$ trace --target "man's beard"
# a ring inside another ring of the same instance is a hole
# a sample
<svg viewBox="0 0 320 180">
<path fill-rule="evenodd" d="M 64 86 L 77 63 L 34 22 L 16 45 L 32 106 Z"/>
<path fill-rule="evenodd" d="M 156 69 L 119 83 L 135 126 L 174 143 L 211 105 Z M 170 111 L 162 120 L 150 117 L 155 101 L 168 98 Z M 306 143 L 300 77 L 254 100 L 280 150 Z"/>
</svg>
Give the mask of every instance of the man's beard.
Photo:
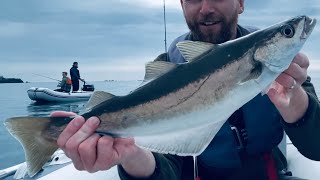
<svg viewBox="0 0 320 180">
<path fill-rule="evenodd" d="M 229 23 L 224 17 L 219 17 L 219 20 L 221 24 L 221 29 L 218 33 L 212 32 L 210 32 L 206 34 L 202 33 L 200 29 L 200 24 L 197 22 L 188 20 L 186 17 L 186 20 L 187 24 L 192 34 L 193 40 L 201 41 L 210 43 L 217 44 L 223 43 L 230 40 L 234 35 L 235 28 L 234 28 L 237 24 L 238 19 L 238 15 L 236 14 L 235 13 Z M 211 21 L 217 21 L 217 18 L 213 18 L 212 16 L 208 15 L 207 16 L 203 18 L 202 22 Z"/>
</svg>

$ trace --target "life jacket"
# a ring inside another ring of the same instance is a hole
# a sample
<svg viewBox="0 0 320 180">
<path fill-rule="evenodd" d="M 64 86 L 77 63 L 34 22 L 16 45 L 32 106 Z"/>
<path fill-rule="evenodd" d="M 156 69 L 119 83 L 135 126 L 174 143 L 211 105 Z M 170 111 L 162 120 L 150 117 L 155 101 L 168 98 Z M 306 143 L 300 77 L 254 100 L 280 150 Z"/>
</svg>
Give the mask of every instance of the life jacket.
<svg viewBox="0 0 320 180">
<path fill-rule="evenodd" d="M 66 79 L 66 84 L 70 84 L 71 86 L 72 82 L 71 79 L 68 77 Z"/>
</svg>

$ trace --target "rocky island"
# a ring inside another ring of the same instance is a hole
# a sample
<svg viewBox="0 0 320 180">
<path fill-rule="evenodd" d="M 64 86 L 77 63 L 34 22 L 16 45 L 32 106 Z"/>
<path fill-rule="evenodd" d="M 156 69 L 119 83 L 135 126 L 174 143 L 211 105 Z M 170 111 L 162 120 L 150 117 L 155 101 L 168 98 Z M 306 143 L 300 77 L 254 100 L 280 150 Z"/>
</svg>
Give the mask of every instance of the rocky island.
<svg viewBox="0 0 320 180">
<path fill-rule="evenodd" d="M 0 76 L 0 83 L 23 83 L 23 81 L 19 78 L 6 78 L 2 76 Z"/>
</svg>

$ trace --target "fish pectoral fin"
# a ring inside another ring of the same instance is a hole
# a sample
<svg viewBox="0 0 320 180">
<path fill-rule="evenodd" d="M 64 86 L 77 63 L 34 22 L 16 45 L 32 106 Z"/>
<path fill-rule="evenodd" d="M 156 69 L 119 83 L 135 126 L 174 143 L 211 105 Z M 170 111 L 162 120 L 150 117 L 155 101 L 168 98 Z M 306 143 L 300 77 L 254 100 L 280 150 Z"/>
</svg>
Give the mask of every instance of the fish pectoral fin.
<svg viewBox="0 0 320 180">
<path fill-rule="evenodd" d="M 191 62 L 204 53 L 214 48 L 219 45 L 212 44 L 210 43 L 195 41 L 183 41 L 178 43 L 177 42 L 177 46 L 182 55 L 185 59 L 186 61 Z"/>
<path fill-rule="evenodd" d="M 97 105 L 114 97 L 116 96 L 112 94 L 107 92 L 101 91 L 95 91 L 92 95 L 89 100 L 86 104 L 84 110 L 85 111 L 81 113 L 87 112 L 90 111 L 93 107 Z"/>
<path fill-rule="evenodd" d="M 225 122 L 226 121 L 221 121 L 215 123 L 199 127 L 191 128 L 187 130 L 168 133 L 159 134 L 151 136 L 145 136 L 135 137 L 135 141 L 138 146 L 148 149 L 154 152 L 168 154 L 174 154 L 182 156 L 192 156 L 201 154 L 209 144 Z"/>
<path fill-rule="evenodd" d="M 48 139 L 42 136 L 42 131 L 47 127 L 50 122 L 50 117 L 18 117 L 16 118 L 11 118 L 5 121 L 5 125 L 9 132 L 20 142 L 24 149 L 26 158 L 28 175 L 32 177 L 38 173 L 42 168 L 45 163 L 50 160 L 52 155 L 58 148 L 56 141 Z"/>
<path fill-rule="evenodd" d="M 170 62 L 160 61 L 153 61 L 148 63 L 147 62 L 145 69 L 145 73 L 144 82 L 149 82 L 166 73 L 174 68 L 179 65 Z"/>
<path fill-rule="evenodd" d="M 259 78 L 258 78 L 254 80 L 255 82 L 259 87 L 261 91 L 261 95 L 264 95 L 268 93 L 268 92 L 275 82 L 275 80 L 279 75 L 279 73 L 274 72 L 267 68 L 264 68 L 263 72 L 262 73 Z"/>
<path fill-rule="evenodd" d="M 258 68 L 253 69 L 249 75 L 240 82 L 240 84 L 242 84 L 246 82 L 251 80 L 255 80 L 257 79 L 261 76 L 262 70 L 260 67 Z"/>
</svg>

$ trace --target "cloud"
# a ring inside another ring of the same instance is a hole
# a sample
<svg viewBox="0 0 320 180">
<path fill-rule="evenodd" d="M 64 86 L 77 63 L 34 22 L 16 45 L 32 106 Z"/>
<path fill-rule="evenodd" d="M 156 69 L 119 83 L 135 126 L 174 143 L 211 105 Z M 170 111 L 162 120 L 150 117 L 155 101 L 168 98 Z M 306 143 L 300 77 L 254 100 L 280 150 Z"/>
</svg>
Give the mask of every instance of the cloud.
<svg viewBox="0 0 320 180">
<path fill-rule="evenodd" d="M 147 0 L 137 0 L 133 1 L 127 0 L 107 0 L 109 1 L 101 0 L 93 0 L 89 1 L 75 0 L 67 0 L 69 1 L 59 0 L 52 1 L 48 0 L 41 1 L 37 1 L 36 5 L 41 7 L 42 11 L 49 12 L 60 13 L 66 11 L 88 13 L 103 14 L 124 13 L 128 11 L 130 12 L 151 13 L 146 9 L 152 9 L 150 10 L 159 9 L 163 9 L 163 0 L 157 0 L 153 1 Z M 166 8 L 171 9 L 181 9 L 179 0 L 166 0 Z M 141 9 L 145 9 L 142 12 Z"/>
<path fill-rule="evenodd" d="M 132 80 L 143 79 L 145 71 L 145 66 L 146 62 L 153 61 L 156 56 L 150 55 L 144 55 L 130 56 L 122 55 L 124 56 L 112 57 L 101 57 L 97 58 L 77 59 L 72 58 L 68 57 L 60 58 L 61 62 L 57 63 L 54 58 L 42 58 L 43 62 L 33 63 L 32 59 L 26 58 L 20 62 L 6 62 L 0 61 L 0 67 L 2 67 L 1 75 L 8 77 L 19 77 L 26 81 L 48 82 L 53 80 L 39 76 L 34 74 L 38 74 L 56 79 L 61 79 L 61 72 L 65 71 L 69 72 L 73 61 L 79 61 L 79 68 L 81 76 L 82 77 L 89 81 L 101 81 L 109 79 L 124 80 Z"/>
<path fill-rule="evenodd" d="M 144 51 L 157 54 L 163 50 L 164 30 L 162 9 L 160 5 L 159 1 L 151 1 L 141 0 L 137 2 L 121 0 L 121 1 L 112 0 L 106 1 L 102 0 L 86 1 L 75 0 L 65 1 L 60 0 L 52 1 L 45 0 L 41 1 L 32 0 L 26 5 L 26 9 L 22 10 L 20 4 L 16 1 L 5 1 L 4 6 L 0 7 L 0 23 L 4 27 L 0 32 L 0 60 L 24 61 L 25 57 L 29 57 L 33 56 L 32 61 L 38 62 L 49 57 L 55 57 L 57 61 L 61 61 L 65 57 L 95 58 L 102 57 L 118 56 L 124 52 L 135 56 L 140 51 Z M 168 19 L 168 39 L 172 39 L 183 31 L 183 26 L 177 24 L 183 20 L 181 13 L 169 9 L 167 13 L 173 18 Z M 168 6 L 180 1 L 167 1 Z M 5 9 L 13 9 L 9 13 Z"/>
<path fill-rule="evenodd" d="M 0 66 L 13 68 L 11 72 L 6 68 L 0 73 L 19 74 L 29 79 L 36 78 L 29 73 L 36 71 L 60 78 L 61 71 L 70 68 L 72 62 L 76 60 L 80 62 L 82 74 L 90 80 L 116 78 L 141 78 L 144 73 L 144 63 L 151 60 L 164 51 L 163 0 L 138 0 L 134 1 L 128 0 L 94 0 L 90 1 L 74 0 L 30 0 L 26 1 L 8 0 L 2 0 L 0 8 Z M 253 1 L 245 1 L 245 12 L 240 17 L 240 24 L 251 25 L 262 28 L 299 14 L 306 14 L 320 19 L 320 1 L 316 0 L 301 1 L 297 0 L 291 0 L 289 4 L 287 0 Z M 188 31 L 181 9 L 179 0 L 166 0 L 167 20 L 167 42 L 168 46 L 178 36 Z M 316 45 L 320 41 L 319 24 L 302 50 L 313 59 L 320 59 L 320 53 Z M 37 80 L 44 79 L 36 77 Z"/>
<path fill-rule="evenodd" d="M 148 0 L 139 0 L 137 1 L 132 3 L 137 3 L 143 6 L 151 7 L 155 7 L 160 8 L 158 7 L 163 7 L 163 0 L 156 0 L 152 1 Z M 181 9 L 180 1 L 178 0 L 165 0 L 166 8 L 177 9 Z M 122 0 L 124 1 L 126 0 Z"/>
<path fill-rule="evenodd" d="M 300 15 L 307 15 L 314 18 L 320 19 L 320 1 L 316 0 L 301 1 L 299 0 L 270 0 L 268 1 L 264 1 L 263 3 L 259 1 L 245 1 L 245 9 L 244 13 L 240 18 L 241 22 L 245 24 L 254 23 L 256 26 L 263 27 L 274 24 L 274 23 Z"/>
<path fill-rule="evenodd" d="M 20 37 L 24 35 L 25 33 L 25 25 L 24 23 L 14 22 L 0 22 L 0 38 L 5 38 Z"/>
</svg>

